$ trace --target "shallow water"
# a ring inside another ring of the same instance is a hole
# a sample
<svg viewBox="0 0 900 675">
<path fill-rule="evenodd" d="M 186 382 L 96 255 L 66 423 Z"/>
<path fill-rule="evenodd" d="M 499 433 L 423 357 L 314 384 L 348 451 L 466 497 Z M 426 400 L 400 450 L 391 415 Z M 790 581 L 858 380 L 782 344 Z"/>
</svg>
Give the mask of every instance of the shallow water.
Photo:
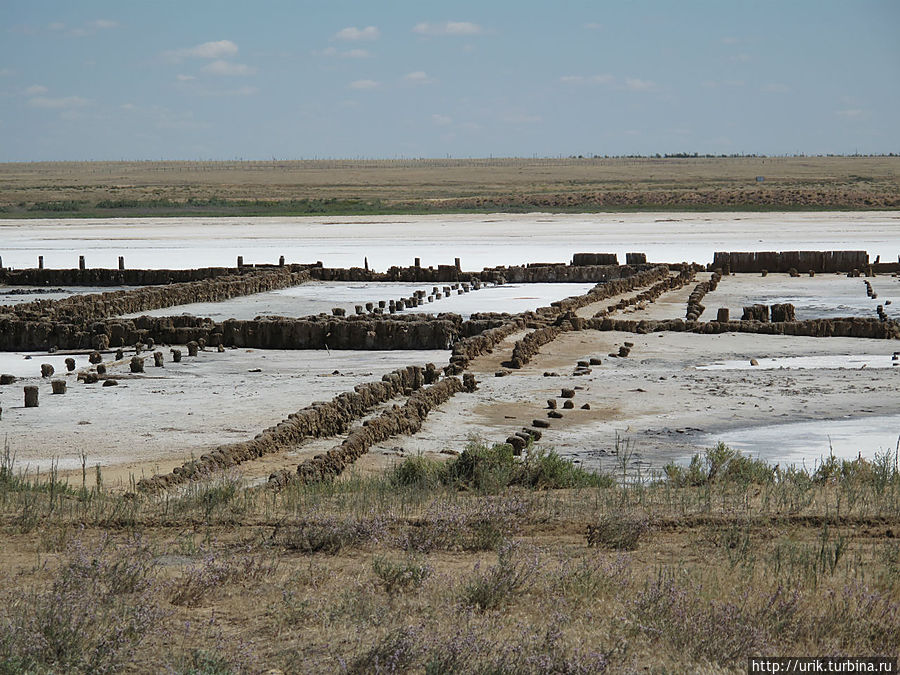
<svg viewBox="0 0 900 675">
<path fill-rule="evenodd" d="M 672 213 L 523 214 L 301 218 L 193 218 L 0 220 L 0 252 L 5 266 L 34 267 L 39 255 L 44 255 L 47 267 L 72 268 L 78 265 L 78 255 L 85 255 L 88 267 L 115 267 L 121 254 L 132 268 L 186 268 L 204 266 L 232 266 L 240 254 L 246 263 L 275 263 L 282 254 L 290 262 L 323 262 L 327 267 L 363 266 L 366 257 L 371 267 L 382 271 L 392 265 L 411 265 L 418 256 L 424 265 L 450 264 L 459 256 L 464 270 L 541 261 L 567 262 L 575 252 L 615 252 L 623 264 L 628 251 L 646 252 L 649 261 L 674 262 L 684 261 L 711 262 L 714 251 L 807 250 L 866 249 L 871 256 L 893 261 L 900 250 L 900 216 L 890 212 L 797 213 Z"/>
<path fill-rule="evenodd" d="M 736 429 L 700 439 L 702 447 L 713 447 L 719 440 L 731 447 L 773 463 L 779 462 L 783 467 L 791 464 L 802 465 L 812 470 L 831 454 L 840 459 L 855 459 L 859 456 L 872 460 L 877 453 L 895 452 L 900 436 L 900 415 L 883 416 L 855 416 L 847 418 L 784 423 Z"/>
<path fill-rule="evenodd" d="M 44 352 L 0 352 L 0 373 L 13 375 L 19 378 L 41 378 L 41 364 L 47 363 L 54 367 L 54 377 L 66 375 L 65 358 L 75 358 L 76 370 L 90 366 L 87 355 L 81 355 L 73 356 L 61 354 L 48 354 Z M 25 357 L 32 356 L 31 360 Z"/>
<path fill-rule="evenodd" d="M 186 313 L 219 321 L 231 318 L 248 321 L 259 315 L 289 316 L 296 317 L 330 312 L 333 307 L 343 307 L 349 314 L 354 314 L 356 305 L 364 305 L 368 302 L 389 301 L 411 296 L 418 289 L 431 294 L 434 284 L 330 282 L 304 284 L 275 291 L 236 298 L 216 303 L 197 303 L 165 308 L 145 313 L 151 316 L 172 316 Z M 515 313 L 533 310 L 557 300 L 587 292 L 595 284 L 508 284 L 501 286 L 488 286 L 459 295 L 456 290 L 438 300 L 405 310 L 401 313 L 425 312 L 430 313 L 453 312 L 467 318 L 474 312 L 506 312 Z M 443 294 L 444 283 L 436 284 Z M 126 315 L 133 318 L 144 313 Z"/>
<path fill-rule="evenodd" d="M 696 370 L 760 370 L 783 369 L 837 369 L 888 368 L 900 366 L 900 361 L 894 361 L 891 353 L 876 355 L 830 355 L 791 357 L 757 358 L 758 366 L 750 365 L 749 359 L 720 361 L 706 365 L 697 366 Z"/>
</svg>

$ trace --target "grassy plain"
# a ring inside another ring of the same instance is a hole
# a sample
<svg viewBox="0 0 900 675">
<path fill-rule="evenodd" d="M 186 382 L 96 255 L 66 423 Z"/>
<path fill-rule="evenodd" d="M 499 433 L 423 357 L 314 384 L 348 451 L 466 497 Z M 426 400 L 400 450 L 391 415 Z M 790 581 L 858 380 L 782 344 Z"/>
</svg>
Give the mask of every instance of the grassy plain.
<svg viewBox="0 0 900 675">
<path fill-rule="evenodd" d="M 900 207 L 900 157 L 789 157 L 783 158 L 628 158 L 357 160 L 182 162 L 77 162 L 0 164 L 0 217 L 101 217 L 190 215 L 324 215 L 507 211 L 736 210 L 886 209 Z"/>
<path fill-rule="evenodd" d="M 873 462 L 828 462 L 814 472 L 782 470 L 743 458 L 720 446 L 656 483 L 589 476 L 547 452 L 521 464 L 507 449 L 473 444 L 446 465 L 414 457 L 379 476 L 292 487 L 280 492 L 245 485 L 237 474 L 218 475 L 168 496 L 110 494 L 99 476 L 88 473 L 79 485 L 25 479 L 6 458 L 0 477 L 0 575 L 0 672 L 403 672 L 454 673 L 745 672 L 747 655 L 899 655 L 900 641 L 900 475 L 891 453 Z M 622 448 L 622 467 L 628 467 L 627 448 Z"/>
</svg>

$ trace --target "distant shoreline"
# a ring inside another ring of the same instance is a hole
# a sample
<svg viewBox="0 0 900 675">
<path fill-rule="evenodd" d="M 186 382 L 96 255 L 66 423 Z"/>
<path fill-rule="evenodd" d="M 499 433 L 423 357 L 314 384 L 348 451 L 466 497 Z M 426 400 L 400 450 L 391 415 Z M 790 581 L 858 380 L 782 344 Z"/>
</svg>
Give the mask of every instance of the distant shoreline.
<svg viewBox="0 0 900 675">
<path fill-rule="evenodd" d="M 483 159 L 284 161 L 260 162 L 72 162 L 0 164 L 0 218 L 87 218 L 392 215 L 512 213 L 686 212 L 857 211 L 900 209 L 900 156 L 865 157 L 754 157 Z"/>
</svg>

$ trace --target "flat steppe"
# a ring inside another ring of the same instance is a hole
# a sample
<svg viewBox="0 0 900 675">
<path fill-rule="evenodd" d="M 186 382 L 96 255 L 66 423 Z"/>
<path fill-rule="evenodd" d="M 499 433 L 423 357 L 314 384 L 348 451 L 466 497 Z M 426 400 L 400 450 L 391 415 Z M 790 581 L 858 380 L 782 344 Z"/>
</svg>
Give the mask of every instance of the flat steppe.
<svg viewBox="0 0 900 675">
<path fill-rule="evenodd" d="M 900 207 L 900 156 L 867 157 L 509 158 L 471 159 L 239 161 L 205 162 L 182 161 L 10 163 L 0 164 L 0 217 L 182 215 L 186 214 L 245 215 L 456 212 L 498 210 L 593 211 L 659 209 L 717 210 L 818 209 L 879 209 Z"/>
</svg>

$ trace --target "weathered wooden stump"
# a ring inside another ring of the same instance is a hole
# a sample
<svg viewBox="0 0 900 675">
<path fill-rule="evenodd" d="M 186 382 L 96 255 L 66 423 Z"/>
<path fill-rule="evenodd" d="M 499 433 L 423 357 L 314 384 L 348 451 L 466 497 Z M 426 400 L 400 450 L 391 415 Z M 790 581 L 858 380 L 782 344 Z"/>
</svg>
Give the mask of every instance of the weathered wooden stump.
<svg viewBox="0 0 900 675">
<path fill-rule="evenodd" d="M 162 352 L 157 351 L 153 353 L 154 363 L 154 367 L 164 367 L 164 361 Z"/>
<path fill-rule="evenodd" d="M 132 357 L 130 364 L 130 369 L 132 373 L 144 373 L 144 359 L 136 355 L 136 356 Z"/>
<path fill-rule="evenodd" d="M 552 399 L 547 399 L 547 405 L 548 409 L 556 409 L 557 407 L 557 402 L 556 400 L 551 398 Z"/>
<path fill-rule="evenodd" d="M 76 367 L 76 363 L 74 359 L 70 357 L 65 359 L 65 364 L 68 372 L 70 372 L 74 371 Z"/>
<path fill-rule="evenodd" d="M 58 380 L 51 380 L 52 394 L 65 394 L 66 392 L 67 385 L 65 380 L 56 379 Z"/>
<path fill-rule="evenodd" d="M 122 360 L 124 357 L 124 351 L 120 348 L 116 350 L 115 358 L 117 361 Z"/>
<path fill-rule="evenodd" d="M 99 378 L 97 373 L 87 372 L 83 374 L 82 373 L 81 378 L 86 385 L 90 384 L 94 384 L 98 382 Z"/>
<path fill-rule="evenodd" d="M 574 403 L 571 399 L 567 399 L 569 400 L 564 401 L 563 406 L 564 409 L 573 409 L 574 407 Z"/>
<path fill-rule="evenodd" d="M 719 308 L 717 311 L 717 322 L 724 323 L 728 322 L 730 317 L 729 316 L 729 308 Z"/>
<path fill-rule="evenodd" d="M 24 386 L 24 404 L 26 408 L 38 407 L 39 403 L 39 390 L 37 386 Z"/>
<path fill-rule="evenodd" d="M 220 344 L 217 347 L 218 354 L 219 353 L 223 353 L 225 352 L 225 348 L 224 345 Z"/>
<path fill-rule="evenodd" d="M 93 351 L 89 356 L 89 363 L 94 364 L 98 364 L 102 362 L 102 354 L 98 351 Z"/>
<path fill-rule="evenodd" d="M 116 386 L 118 385 L 118 381 L 114 379 L 105 379 L 103 383 L 102 387 L 109 387 Z"/>
<path fill-rule="evenodd" d="M 198 355 L 199 347 L 198 343 L 195 341 L 189 341 L 186 346 L 188 350 L 188 357 L 195 357 Z"/>
<path fill-rule="evenodd" d="M 171 349 L 172 356 L 173 362 L 177 363 L 181 361 L 182 355 L 182 351 L 179 349 Z"/>
<path fill-rule="evenodd" d="M 15 383 L 17 379 L 15 375 L 9 374 L 0 374 L 0 385 L 7 385 Z"/>
<path fill-rule="evenodd" d="M 97 364 L 96 369 L 96 371 L 98 375 L 105 375 L 107 371 L 107 369 L 105 365 L 101 363 L 102 364 Z"/>
<path fill-rule="evenodd" d="M 46 378 L 51 377 L 55 371 L 54 367 L 50 364 L 41 364 L 41 377 Z"/>
<path fill-rule="evenodd" d="M 570 388 L 562 388 L 560 398 L 574 398 L 575 394 L 574 390 Z"/>
</svg>

